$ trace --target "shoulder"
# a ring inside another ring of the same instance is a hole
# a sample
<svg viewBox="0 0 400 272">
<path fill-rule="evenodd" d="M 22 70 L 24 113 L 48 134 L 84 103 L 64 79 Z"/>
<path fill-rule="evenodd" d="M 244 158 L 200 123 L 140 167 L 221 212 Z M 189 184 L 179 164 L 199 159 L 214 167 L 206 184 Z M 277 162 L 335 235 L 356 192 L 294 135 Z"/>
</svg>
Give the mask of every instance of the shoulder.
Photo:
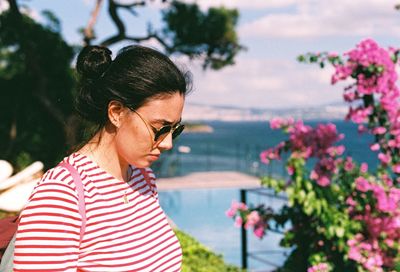
<svg viewBox="0 0 400 272">
<path fill-rule="evenodd" d="M 79 163 L 79 158 L 74 153 L 72 155 L 65 157 L 59 164 L 52 168 L 46 171 L 36 186 L 33 192 L 34 193 L 41 190 L 48 190 L 69 192 L 71 194 L 75 195 L 75 184 L 74 179 L 71 173 L 67 168 L 62 165 L 63 162 L 67 163 L 73 167 L 81 177 L 81 179 L 83 174 L 82 167 Z"/>
</svg>

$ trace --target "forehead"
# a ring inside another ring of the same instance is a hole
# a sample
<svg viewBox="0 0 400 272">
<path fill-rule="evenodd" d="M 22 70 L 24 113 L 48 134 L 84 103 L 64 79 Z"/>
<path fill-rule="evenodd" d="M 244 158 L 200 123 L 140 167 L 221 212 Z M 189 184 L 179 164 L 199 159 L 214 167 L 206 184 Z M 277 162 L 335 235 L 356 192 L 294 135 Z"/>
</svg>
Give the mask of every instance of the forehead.
<svg viewBox="0 0 400 272">
<path fill-rule="evenodd" d="M 144 105 L 137 109 L 141 113 L 145 114 L 147 118 L 151 121 L 152 120 L 164 120 L 172 122 L 175 122 L 180 120 L 182 114 L 184 103 L 184 96 L 177 92 L 173 94 L 165 96 L 154 98 L 147 101 Z"/>
</svg>

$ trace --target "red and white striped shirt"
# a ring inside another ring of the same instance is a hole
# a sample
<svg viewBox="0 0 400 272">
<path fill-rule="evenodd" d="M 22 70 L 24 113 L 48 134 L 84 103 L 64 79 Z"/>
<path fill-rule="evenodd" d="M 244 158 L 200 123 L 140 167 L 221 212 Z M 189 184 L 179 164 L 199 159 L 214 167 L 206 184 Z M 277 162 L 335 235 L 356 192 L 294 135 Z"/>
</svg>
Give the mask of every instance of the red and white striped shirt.
<svg viewBox="0 0 400 272">
<path fill-rule="evenodd" d="M 65 168 L 58 166 L 47 171 L 32 193 L 28 203 L 21 215 L 16 238 L 14 261 L 14 271 L 163 271 L 181 271 L 182 251 L 178 240 L 171 228 L 164 213 L 159 205 L 155 182 L 155 176 L 149 168 L 146 169 L 152 186 L 148 186 L 140 170 L 132 167 L 132 174 L 128 182 L 119 181 L 103 170 L 94 162 L 84 155 L 75 153 L 64 159 L 77 169 L 82 179 L 86 209 L 87 222 L 82 241 L 80 239 L 81 217 L 79 213 L 77 193 L 75 189 L 75 184 L 70 174 Z"/>
</svg>

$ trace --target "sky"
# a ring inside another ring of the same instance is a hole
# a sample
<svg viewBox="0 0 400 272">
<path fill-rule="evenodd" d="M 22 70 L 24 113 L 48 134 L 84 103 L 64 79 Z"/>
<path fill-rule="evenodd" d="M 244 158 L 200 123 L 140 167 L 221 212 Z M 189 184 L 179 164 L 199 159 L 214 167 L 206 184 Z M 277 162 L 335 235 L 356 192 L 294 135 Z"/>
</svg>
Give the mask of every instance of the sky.
<svg viewBox="0 0 400 272">
<path fill-rule="evenodd" d="M 343 53 L 355 47 L 357 43 L 366 38 L 373 38 L 383 47 L 400 47 L 400 12 L 394 8 L 400 1 L 392 0 L 339 0 L 333 1 L 319 0 L 184 0 L 188 2 L 195 2 L 205 11 L 211 6 L 223 6 L 238 9 L 240 14 L 237 30 L 240 43 L 248 48 L 236 57 L 235 64 L 218 71 L 209 70 L 203 71 L 199 62 L 188 62 L 186 58 L 179 56 L 173 56 L 174 61 L 190 70 L 193 75 L 194 90 L 187 98 L 187 102 L 199 104 L 232 106 L 246 108 L 276 109 L 281 108 L 299 108 L 341 103 L 343 86 L 330 86 L 330 78 L 333 68 L 320 69 L 316 66 L 297 63 L 296 56 L 308 52 L 320 52 L 325 51 Z M 71 44 L 81 44 L 81 38 L 77 30 L 86 25 L 96 0 L 72 0 L 68 1 L 52 0 L 19 1 L 19 3 L 28 5 L 30 14 L 38 20 L 42 20 L 40 12 L 45 9 L 53 11 L 62 22 L 62 35 Z M 123 12 L 123 17 L 127 23 L 128 32 L 137 36 L 145 33 L 147 22 L 151 21 L 156 28 L 162 26 L 160 11 L 163 6 L 160 0 L 154 0 L 145 8 L 139 9 L 137 18 L 127 12 Z M 95 30 L 100 40 L 115 32 L 114 26 L 107 17 L 105 3 Z M 120 43 L 112 48 L 114 52 L 127 43 Z M 5 0 L 0 0 L 0 10 L 6 7 Z M 147 45 L 158 47 L 153 41 Z M 133 2 L 126 0 L 122 0 L 119 2 Z"/>
</svg>

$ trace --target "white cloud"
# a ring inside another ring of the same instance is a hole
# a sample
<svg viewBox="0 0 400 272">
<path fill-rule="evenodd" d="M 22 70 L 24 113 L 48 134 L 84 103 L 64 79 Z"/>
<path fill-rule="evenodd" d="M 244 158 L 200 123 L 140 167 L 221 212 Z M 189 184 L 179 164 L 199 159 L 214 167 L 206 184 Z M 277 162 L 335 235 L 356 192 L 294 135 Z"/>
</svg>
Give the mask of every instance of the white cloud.
<svg viewBox="0 0 400 272">
<path fill-rule="evenodd" d="M 345 0 L 329 1 L 323 1 L 309 0 L 296 2 L 296 12 L 277 13 L 269 14 L 241 26 L 239 32 L 241 37 L 272 37 L 295 38 L 333 36 L 350 36 L 359 35 L 364 36 L 384 34 L 391 35 L 400 35 L 400 25 L 398 21 L 400 13 L 393 8 L 397 4 L 396 0 L 383 1 L 377 0 L 355 0 L 349 1 Z"/>
<path fill-rule="evenodd" d="M 180 0 L 183 2 L 193 4 L 191 3 L 195 3 L 203 10 L 207 10 L 211 7 L 218 7 L 223 6 L 229 8 L 235 8 L 243 10 L 255 10 L 273 8 L 283 8 L 287 7 L 296 3 L 296 0 L 253 0 L 249 1 L 243 0 Z M 161 0 L 153 2 L 149 5 L 152 8 L 162 8 L 168 6 L 168 4 L 163 4 Z M 117 2 L 124 2 L 128 3 L 132 1 L 126 0 L 120 0 Z M 94 1 L 92 0 L 83 0 L 86 1 Z"/>
<path fill-rule="evenodd" d="M 6 10 L 8 10 L 9 6 L 9 3 L 8 2 L 4 0 L 0 0 L 0 13 Z"/>
<path fill-rule="evenodd" d="M 210 71 L 202 72 L 199 67 L 193 67 L 195 91 L 188 97 L 188 101 L 198 103 L 220 105 L 233 105 L 245 107 L 272 108 L 299 107 L 315 106 L 325 104 L 341 101 L 341 88 L 330 86 L 330 76 L 333 70 L 331 69 L 322 70 L 315 66 L 300 64 L 294 61 L 280 60 L 258 59 L 238 58 L 235 66 L 229 67 L 217 72 Z"/>
<path fill-rule="evenodd" d="M 95 1 L 93 0 L 82 0 L 82 2 L 83 2 L 85 6 L 91 6 L 95 4 Z"/>
<path fill-rule="evenodd" d="M 249 1 L 243 0 L 187 0 L 183 2 L 192 3 L 197 3 L 201 8 L 206 9 L 217 6 L 223 6 L 231 8 L 250 9 L 257 9 L 274 8 L 278 8 L 290 6 L 296 2 L 295 0 L 253 0 Z"/>
<path fill-rule="evenodd" d="M 19 8 L 22 13 L 30 17 L 34 20 L 39 22 L 43 22 L 44 21 L 38 10 L 35 9 L 30 7 L 24 6 L 20 6 Z M 5 0 L 0 0 L 0 13 L 9 9 L 9 3 Z"/>
<path fill-rule="evenodd" d="M 30 7 L 27 8 L 23 7 L 21 8 L 21 12 L 25 14 L 34 20 L 40 23 L 44 23 L 45 21 L 45 20 L 38 10 Z"/>
</svg>

